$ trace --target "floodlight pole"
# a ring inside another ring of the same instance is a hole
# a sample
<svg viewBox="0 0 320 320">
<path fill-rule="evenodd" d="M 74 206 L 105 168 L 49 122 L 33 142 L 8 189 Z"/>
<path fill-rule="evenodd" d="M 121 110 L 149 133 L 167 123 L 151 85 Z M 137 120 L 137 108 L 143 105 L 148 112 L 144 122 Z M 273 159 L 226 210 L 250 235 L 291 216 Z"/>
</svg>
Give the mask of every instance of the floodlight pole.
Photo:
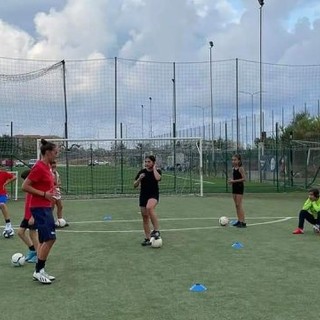
<svg viewBox="0 0 320 320">
<path fill-rule="evenodd" d="M 259 12 L 260 12 L 259 19 L 259 65 L 260 69 L 259 73 L 260 93 L 260 101 L 259 105 L 260 113 L 260 137 L 262 140 L 262 132 L 264 131 L 263 116 L 262 97 L 262 11 L 264 4 L 264 0 L 258 0 L 258 1 L 260 5 Z"/>
<path fill-rule="evenodd" d="M 153 135 L 152 128 L 152 97 L 149 97 L 150 107 L 150 131 L 149 135 L 151 139 Z"/>
<path fill-rule="evenodd" d="M 141 105 L 141 138 L 144 138 L 144 105 Z"/>
<path fill-rule="evenodd" d="M 213 115 L 213 86 L 212 67 L 212 49 L 214 45 L 212 41 L 209 41 L 209 50 L 210 68 L 210 107 L 211 125 L 211 131 L 212 149 L 212 161 L 213 165 L 215 161 L 214 140 L 214 134 Z"/>
</svg>

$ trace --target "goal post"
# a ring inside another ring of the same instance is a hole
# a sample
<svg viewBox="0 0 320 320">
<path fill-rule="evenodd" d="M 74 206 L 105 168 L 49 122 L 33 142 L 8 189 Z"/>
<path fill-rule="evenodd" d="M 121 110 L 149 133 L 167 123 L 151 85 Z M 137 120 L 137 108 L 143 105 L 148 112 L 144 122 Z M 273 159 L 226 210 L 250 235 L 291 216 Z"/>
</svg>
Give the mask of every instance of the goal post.
<svg viewBox="0 0 320 320">
<path fill-rule="evenodd" d="M 155 155 L 157 167 L 162 170 L 162 179 L 159 185 L 161 194 L 193 194 L 203 196 L 203 175 L 202 142 L 201 138 L 179 137 L 175 138 L 121 139 L 45 139 L 54 143 L 60 148 L 57 160 L 58 169 L 62 182 L 62 192 L 66 195 L 72 197 L 102 197 L 128 195 L 135 195 L 139 194 L 133 187 L 133 182 L 139 170 L 144 167 L 144 158 L 149 155 Z M 37 142 L 38 154 L 40 154 L 40 138 Z"/>
</svg>

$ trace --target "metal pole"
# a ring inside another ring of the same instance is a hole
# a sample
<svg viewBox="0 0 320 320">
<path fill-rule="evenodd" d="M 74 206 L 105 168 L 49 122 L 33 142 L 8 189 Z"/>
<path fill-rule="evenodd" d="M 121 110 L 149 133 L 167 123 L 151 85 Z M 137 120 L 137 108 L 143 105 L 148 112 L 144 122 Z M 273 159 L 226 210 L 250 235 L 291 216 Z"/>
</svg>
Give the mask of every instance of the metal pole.
<svg viewBox="0 0 320 320">
<path fill-rule="evenodd" d="M 145 106 L 141 105 L 141 137 L 144 138 L 144 107 Z"/>
<path fill-rule="evenodd" d="M 260 42 L 259 49 L 259 62 L 260 70 L 259 74 L 260 82 L 260 138 L 262 138 L 262 133 L 264 130 L 263 120 L 262 115 L 263 106 L 262 105 L 262 9 L 264 4 L 264 0 L 258 0 L 258 1 L 260 5 L 260 15 L 259 42 Z"/>
<path fill-rule="evenodd" d="M 151 139 L 153 135 L 152 124 L 152 97 L 149 97 L 150 105 L 150 131 L 149 135 Z"/>
<path fill-rule="evenodd" d="M 214 135 L 213 116 L 213 86 L 212 67 L 212 50 L 213 46 L 214 46 L 212 41 L 209 42 L 210 65 L 210 107 L 211 125 L 211 132 L 212 150 L 212 158 L 213 166 L 215 161 L 214 140 Z"/>
</svg>

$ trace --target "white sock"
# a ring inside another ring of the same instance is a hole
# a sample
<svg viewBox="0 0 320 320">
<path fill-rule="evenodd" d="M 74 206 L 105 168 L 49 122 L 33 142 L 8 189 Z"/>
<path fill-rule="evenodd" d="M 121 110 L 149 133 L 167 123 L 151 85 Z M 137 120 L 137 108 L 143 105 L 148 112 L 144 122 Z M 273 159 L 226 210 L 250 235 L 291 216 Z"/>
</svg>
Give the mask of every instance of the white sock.
<svg viewBox="0 0 320 320">
<path fill-rule="evenodd" d="M 7 223 L 6 224 L 5 229 L 12 229 L 12 227 L 11 222 Z"/>
</svg>

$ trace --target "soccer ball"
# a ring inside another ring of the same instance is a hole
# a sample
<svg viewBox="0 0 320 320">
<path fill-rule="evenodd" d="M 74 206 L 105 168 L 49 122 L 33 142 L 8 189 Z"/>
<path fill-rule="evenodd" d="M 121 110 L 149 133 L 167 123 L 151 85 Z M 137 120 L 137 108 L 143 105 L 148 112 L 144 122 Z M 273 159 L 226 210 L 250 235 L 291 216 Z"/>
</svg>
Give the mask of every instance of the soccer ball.
<svg viewBox="0 0 320 320">
<path fill-rule="evenodd" d="M 225 216 L 221 216 L 219 219 L 219 224 L 222 226 L 227 226 L 229 222 L 229 219 Z"/>
<path fill-rule="evenodd" d="M 151 244 L 151 247 L 155 248 L 159 248 L 162 247 L 163 241 L 162 243 L 162 238 L 160 238 L 160 237 L 156 239 L 157 238 L 152 237 L 150 240 Z"/>
<path fill-rule="evenodd" d="M 8 230 L 4 230 L 3 233 L 2 232 L 4 238 L 8 239 L 14 236 L 14 230 L 12 229 L 6 229 Z"/>
<path fill-rule="evenodd" d="M 55 223 L 56 227 L 60 227 L 61 228 L 65 227 L 67 223 L 65 219 L 61 218 L 62 219 L 57 219 L 57 221 Z"/>
<path fill-rule="evenodd" d="M 13 254 L 11 258 L 11 262 L 13 266 L 18 267 L 23 266 L 25 263 L 25 256 L 21 253 L 17 253 Z"/>
</svg>

